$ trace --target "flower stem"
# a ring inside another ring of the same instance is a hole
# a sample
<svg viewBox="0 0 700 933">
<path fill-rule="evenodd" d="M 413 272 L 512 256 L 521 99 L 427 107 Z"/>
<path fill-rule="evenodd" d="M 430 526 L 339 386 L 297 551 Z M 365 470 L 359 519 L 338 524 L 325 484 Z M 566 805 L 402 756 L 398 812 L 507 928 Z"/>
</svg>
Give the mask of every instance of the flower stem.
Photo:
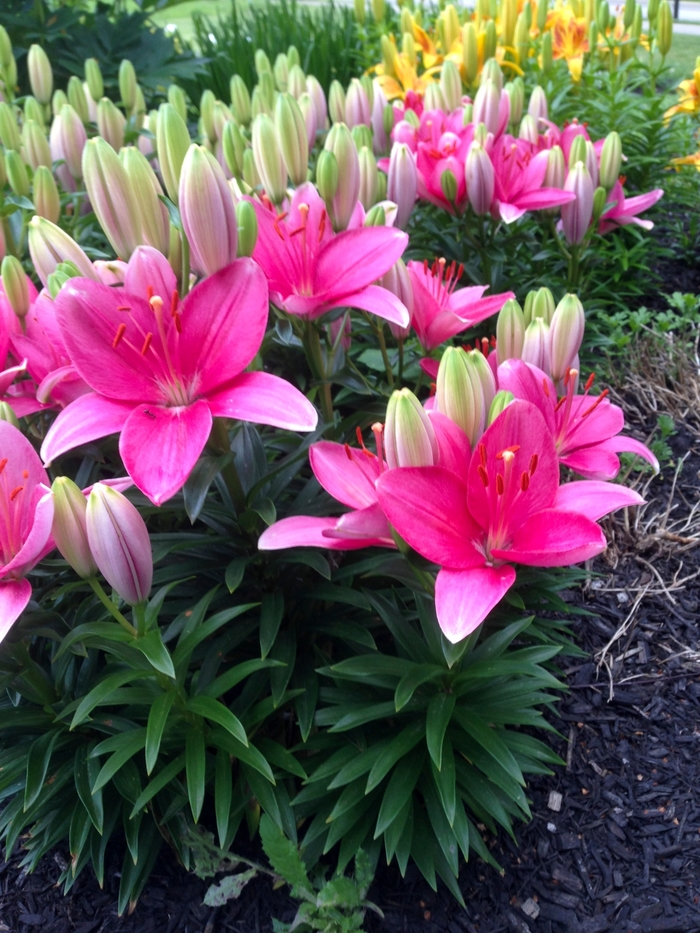
<svg viewBox="0 0 700 933">
<path fill-rule="evenodd" d="M 188 294 L 190 277 L 190 255 L 189 242 L 183 230 L 181 234 L 182 252 L 182 275 L 180 295 L 183 298 Z"/>
<path fill-rule="evenodd" d="M 237 514 L 240 515 L 246 508 L 246 496 L 234 460 L 232 459 L 222 468 L 221 473 Z M 231 448 L 226 419 L 216 416 L 213 420 L 212 429 L 209 440 L 213 447 L 221 454 L 231 454 Z"/>
<path fill-rule="evenodd" d="M 94 592 L 116 621 L 132 636 L 137 637 L 138 635 L 137 629 L 124 617 L 117 607 L 107 595 L 102 586 L 96 578 L 92 577 L 87 580 Z"/>
<path fill-rule="evenodd" d="M 307 321 L 306 324 L 304 344 L 307 352 L 307 357 L 312 373 L 319 384 L 320 401 L 324 422 L 331 427 L 335 421 L 330 384 L 327 380 L 327 375 L 320 340 L 320 334 L 319 330 L 312 321 Z"/>
<path fill-rule="evenodd" d="M 404 338 L 399 336 L 398 341 L 398 381 L 399 385 L 403 385 L 404 350 Z"/>
<path fill-rule="evenodd" d="M 390 390 L 393 390 L 394 384 L 395 381 L 391 364 L 388 356 L 384 332 L 383 324 L 380 323 L 374 326 L 374 327 L 381 353 Z"/>
</svg>

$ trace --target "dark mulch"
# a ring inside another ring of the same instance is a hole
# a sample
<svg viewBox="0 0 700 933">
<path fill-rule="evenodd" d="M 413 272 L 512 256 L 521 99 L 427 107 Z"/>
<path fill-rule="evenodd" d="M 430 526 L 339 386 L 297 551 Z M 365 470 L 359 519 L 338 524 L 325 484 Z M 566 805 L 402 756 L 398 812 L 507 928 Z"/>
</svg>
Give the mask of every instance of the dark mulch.
<svg viewBox="0 0 700 933">
<path fill-rule="evenodd" d="M 528 786 L 534 820 L 517 828 L 518 846 L 504 834 L 490 844 L 504 871 L 502 876 L 477 859 L 465 866 L 459 879 L 468 909 L 460 909 L 443 886 L 435 894 L 412 867 L 403 881 L 394 868 L 380 870 L 370 896 L 385 912 L 384 922 L 368 914 L 368 933 L 695 933 L 700 930 L 700 585 L 700 517 L 695 523 L 693 505 L 700 500 L 700 440 L 686 429 L 670 440 L 676 457 L 687 455 L 674 486 L 673 469 L 651 482 L 646 496 L 654 503 L 637 514 L 638 529 L 627 529 L 622 520 L 609 527 L 613 546 L 596 564 L 588 588 L 568 596 L 594 614 L 576 623 L 577 641 L 590 657 L 562 663 L 571 690 L 561 701 L 556 725 L 562 737 L 554 743 L 567 764 L 551 777 L 535 777 Z M 284 890 L 273 891 L 267 878 L 253 881 L 238 900 L 214 911 L 201 905 L 207 884 L 161 859 L 132 917 L 116 917 L 119 861 L 114 861 L 103 892 L 86 871 L 65 899 L 55 886 L 65 853 L 58 852 L 29 877 L 16 870 L 18 856 L 0 867 L 0 933 L 201 933 L 271 931 L 271 916 L 290 921 L 295 911 Z"/>
</svg>

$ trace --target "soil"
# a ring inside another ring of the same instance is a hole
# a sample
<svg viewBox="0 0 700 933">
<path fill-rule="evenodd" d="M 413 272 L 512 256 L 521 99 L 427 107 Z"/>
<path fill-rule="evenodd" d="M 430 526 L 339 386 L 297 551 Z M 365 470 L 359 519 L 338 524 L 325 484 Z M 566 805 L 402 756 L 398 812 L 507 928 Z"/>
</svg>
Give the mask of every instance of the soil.
<svg viewBox="0 0 700 933">
<path fill-rule="evenodd" d="M 677 469 L 668 465 L 661 476 L 644 482 L 648 506 L 639 508 L 631 526 L 616 518 L 606 528 L 612 546 L 594 565 L 587 586 L 565 597 L 592 612 L 575 624 L 576 640 L 588 657 L 563 662 L 562 669 L 570 689 L 559 704 L 555 747 L 567 764 L 551 776 L 536 776 L 528 783 L 533 815 L 530 825 L 516 827 L 517 844 L 505 834 L 489 843 L 503 870 L 502 876 L 477 858 L 465 866 L 459 879 L 467 910 L 459 907 L 444 886 L 433 892 L 413 867 L 402 881 L 395 868 L 381 868 L 369 897 L 383 909 L 384 921 L 367 914 L 367 933 L 693 933 L 700 930 L 700 533 L 700 431 L 693 415 L 669 441 Z M 29 876 L 17 870 L 18 855 L 0 866 L 0 933 L 254 933 L 271 931 L 273 917 L 290 921 L 296 910 L 284 890 L 272 891 L 269 878 L 251 881 L 239 899 L 215 910 L 201 905 L 208 883 L 187 874 L 164 857 L 158 864 L 132 916 L 116 917 L 119 859 L 114 862 L 102 892 L 89 872 L 84 872 L 66 898 L 55 885 L 66 854 L 58 851 Z M 646 415 L 636 393 L 634 433 L 646 440 L 659 411 Z M 680 400 L 681 388 L 667 382 L 659 396 L 672 391 Z"/>
</svg>

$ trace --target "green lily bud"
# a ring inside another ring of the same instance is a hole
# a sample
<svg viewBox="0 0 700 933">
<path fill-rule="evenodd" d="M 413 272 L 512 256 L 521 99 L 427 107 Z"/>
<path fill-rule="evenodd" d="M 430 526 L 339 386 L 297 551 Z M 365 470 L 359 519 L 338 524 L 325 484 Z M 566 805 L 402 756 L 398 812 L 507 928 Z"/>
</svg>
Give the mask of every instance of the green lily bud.
<svg viewBox="0 0 700 933">
<path fill-rule="evenodd" d="M 335 231 L 345 230 L 350 220 L 358 198 L 360 184 L 359 169 L 359 157 L 349 129 L 344 123 L 340 122 L 333 125 L 327 137 L 324 148 L 335 155 L 338 165 L 339 184 L 332 202 L 329 207 L 329 214 Z"/>
<path fill-rule="evenodd" d="M 569 170 L 573 169 L 577 162 L 583 162 L 585 166 L 587 161 L 586 150 L 586 140 L 583 135 L 576 135 L 573 140 L 570 148 L 568 166 Z"/>
<path fill-rule="evenodd" d="M 636 0 L 625 0 L 623 19 L 624 27 L 628 31 L 634 22 L 636 7 Z"/>
<path fill-rule="evenodd" d="M 319 193 L 327 205 L 331 203 L 337 191 L 339 178 L 338 163 L 335 155 L 331 152 L 324 149 L 319 155 L 316 168 L 316 182 Z"/>
<path fill-rule="evenodd" d="M 516 299 L 508 299 L 501 309 L 497 318 L 496 345 L 497 361 L 499 365 L 509 359 L 520 359 L 523 345 L 526 325 L 523 311 Z"/>
<path fill-rule="evenodd" d="M 512 126 L 517 126 L 521 121 L 523 117 L 523 113 L 525 97 L 525 89 L 521 79 L 519 79 L 509 82 L 504 86 L 504 90 L 508 95 L 510 103 L 510 122 Z"/>
<path fill-rule="evenodd" d="M 127 59 L 123 59 L 120 64 L 118 79 L 121 101 L 123 108 L 127 113 L 131 113 L 134 109 L 136 102 L 136 97 L 137 79 L 135 70 L 131 61 Z"/>
<path fill-rule="evenodd" d="M 473 120 L 473 104 L 469 103 L 464 105 L 462 109 L 463 113 L 462 120 L 462 126 L 465 127 L 469 125 Z"/>
<path fill-rule="evenodd" d="M 489 80 L 494 82 L 499 94 L 503 89 L 503 73 L 498 62 L 494 57 L 491 57 L 485 62 L 481 78 L 482 83 Z"/>
<path fill-rule="evenodd" d="M 368 210 L 376 203 L 377 199 L 378 178 L 379 172 L 377 165 L 376 159 L 371 149 L 367 146 L 362 146 L 359 151 L 360 188 L 359 193 L 359 199 L 365 209 Z"/>
<path fill-rule="evenodd" d="M 167 96 L 168 102 L 175 110 L 186 125 L 188 111 L 186 94 L 178 85 L 172 84 L 168 88 Z"/>
<path fill-rule="evenodd" d="M 50 103 L 53 90 L 53 74 L 47 54 L 41 46 L 36 43 L 30 46 L 27 58 L 27 67 L 33 95 L 43 106 Z"/>
<path fill-rule="evenodd" d="M 439 459 L 439 450 L 434 428 L 427 413 L 415 395 L 407 387 L 392 393 L 387 408 L 384 432 L 384 451 L 388 467 L 392 469 L 399 467 L 417 467 L 438 465 Z"/>
<path fill-rule="evenodd" d="M 656 43 L 660 53 L 665 57 L 671 49 L 673 33 L 673 18 L 670 6 L 668 0 L 661 0 L 658 11 L 657 22 Z"/>
<path fill-rule="evenodd" d="M 363 226 L 366 227 L 375 227 L 386 226 L 386 212 L 382 204 L 376 204 L 367 212 Z"/>
<path fill-rule="evenodd" d="M 463 76 L 467 85 L 470 86 L 474 83 L 478 73 L 479 60 L 478 51 L 478 41 L 476 28 L 473 22 L 469 21 L 462 28 L 463 60 Z"/>
<path fill-rule="evenodd" d="M 67 93 L 67 101 L 79 116 L 82 123 L 87 123 L 89 119 L 88 101 L 80 79 L 74 75 L 68 80 Z"/>
<path fill-rule="evenodd" d="M 371 0 L 371 5 L 374 21 L 379 24 L 384 22 L 386 14 L 386 7 L 385 0 Z"/>
<path fill-rule="evenodd" d="M 6 29 L 0 25 L 0 70 L 6 70 L 14 58 L 12 47 L 12 42 Z"/>
<path fill-rule="evenodd" d="M 60 198 L 56 183 L 50 168 L 41 165 L 36 168 L 33 179 L 33 192 L 32 196 L 36 214 L 54 223 L 58 223 L 60 215 Z"/>
<path fill-rule="evenodd" d="M 488 413 L 496 391 L 495 378 L 484 356 L 478 351 L 467 352 L 453 347 L 448 347 L 442 357 L 437 375 L 437 410 L 444 414 L 464 431 L 473 446 L 477 442 L 485 430 Z"/>
<path fill-rule="evenodd" d="M 566 176 L 566 168 L 564 156 L 562 149 L 558 145 L 551 148 L 548 155 L 548 162 L 543 185 L 545 187 L 563 188 Z"/>
<path fill-rule="evenodd" d="M 372 130 L 368 127 L 363 125 L 359 125 L 352 128 L 351 133 L 352 138 L 358 151 L 358 153 L 363 146 L 372 147 Z"/>
<path fill-rule="evenodd" d="M 78 113 L 67 103 L 61 110 L 52 127 L 52 133 L 56 133 L 59 139 L 66 165 L 71 176 L 77 180 L 82 178 L 82 154 L 87 138 L 86 131 Z"/>
<path fill-rule="evenodd" d="M 230 89 L 231 109 L 234 116 L 239 124 L 246 126 L 251 122 L 251 98 L 247 87 L 244 81 L 240 75 L 236 74 L 230 79 Z"/>
<path fill-rule="evenodd" d="M 394 111 L 391 104 L 388 103 L 383 107 L 382 118 L 383 127 L 385 135 L 389 138 L 394 126 Z"/>
<path fill-rule="evenodd" d="M 253 121 L 259 114 L 265 114 L 269 116 L 271 111 L 264 94 L 259 85 L 256 85 L 253 91 L 251 99 L 251 115 Z"/>
<path fill-rule="evenodd" d="M 589 25 L 588 36 L 589 49 L 592 55 L 597 48 L 599 29 L 597 20 L 592 20 Z"/>
<path fill-rule="evenodd" d="M 189 242 L 192 268 L 200 274 L 211 275 L 234 261 L 237 255 L 237 225 L 232 193 L 220 164 L 211 152 L 203 146 L 193 144 L 188 151 L 182 166 L 179 194 L 179 207 L 183 228 Z"/>
<path fill-rule="evenodd" d="M 216 102 L 216 98 L 211 90 L 207 89 L 203 92 L 200 101 L 200 115 L 205 134 L 213 145 L 216 141 L 216 135 L 214 125 L 214 107 Z"/>
<path fill-rule="evenodd" d="M 333 124 L 345 122 L 345 114 L 346 96 L 343 88 L 339 81 L 333 80 L 330 86 L 328 102 L 329 115 Z"/>
<path fill-rule="evenodd" d="M 273 69 L 274 78 L 277 89 L 281 92 L 286 92 L 289 72 L 289 64 L 287 55 L 283 53 L 279 53 L 276 57 Z"/>
<path fill-rule="evenodd" d="M 250 148 L 246 148 L 243 158 L 243 180 L 251 191 L 261 186 L 261 179 L 256 166 L 253 150 Z"/>
<path fill-rule="evenodd" d="M 374 92 L 375 90 L 373 80 L 368 74 L 363 74 L 359 80 L 359 82 L 365 92 L 369 106 L 370 114 L 371 114 L 374 104 Z"/>
<path fill-rule="evenodd" d="M 521 359 L 526 362 L 548 373 L 550 368 L 549 355 L 549 326 L 543 318 L 535 317 L 526 328 Z"/>
<path fill-rule="evenodd" d="M 139 220 L 143 243 L 154 248 L 167 255 L 170 239 L 170 221 L 167 209 L 160 199 L 163 193 L 160 183 L 149 161 L 138 148 L 131 146 L 120 150 L 119 157 L 135 197 L 134 201 Z"/>
<path fill-rule="evenodd" d="M 447 106 L 441 90 L 440 83 L 432 82 L 427 85 L 424 94 L 424 105 L 427 110 L 446 110 Z"/>
<path fill-rule="evenodd" d="M 601 33 L 605 33 L 610 21 L 610 9 L 607 0 L 599 0 L 596 15 L 596 22 Z"/>
<path fill-rule="evenodd" d="M 290 69 L 296 66 L 300 66 L 300 56 L 298 50 L 295 45 L 289 45 L 287 52 L 287 61 L 289 69 Z"/>
<path fill-rule="evenodd" d="M 536 146 L 539 138 L 537 124 L 534 118 L 527 113 L 522 119 L 518 132 L 518 138 L 526 140 Z"/>
<path fill-rule="evenodd" d="M 53 93 L 51 106 L 52 114 L 54 118 L 59 114 L 63 106 L 69 103 L 69 99 L 64 91 L 58 89 Z"/>
<path fill-rule="evenodd" d="M 258 232 L 257 216 L 254 208 L 251 202 L 246 200 L 241 200 L 236 204 L 235 208 L 238 232 L 238 236 L 237 253 L 238 257 L 249 257 L 253 254 L 257 240 Z"/>
<path fill-rule="evenodd" d="M 652 0 L 648 3 L 647 12 L 647 17 L 651 26 L 655 28 L 658 15 L 660 4 L 660 0 Z"/>
<path fill-rule="evenodd" d="M 92 100 L 96 102 L 100 101 L 104 95 L 104 87 L 102 75 L 98 60 L 94 58 L 90 58 L 85 61 L 84 68 L 85 77 Z"/>
<path fill-rule="evenodd" d="M 157 148 L 160 171 L 170 200 L 177 204 L 180 174 L 183 161 L 191 142 L 186 124 L 171 104 L 162 104 L 159 109 L 156 128 Z"/>
<path fill-rule="evenodd" d="M 6 150 L 13 150 L 18 151 L 21 147 L 21 138 L 18 124 L 14 109 L 11 105 L 4 101 L 0 102 L 0 141 Z"/>
<path fill-rule="evenodd" d="M 265 190 L 271 201 L 277 205 L 281 204 L 286 195 L 287 179 L 287 169 L 277 139 L 274 124 L 268 115 L 263 114 L 256 116 L 252 126 L 252 149 L 257 170 Z"/>
<path fill-rule="evenodd" d="M 25 157 L 32 170 L 36 170 L 39 165 L 41 165 L 51 168 L 52 164 L 52 159 L 51 152 L 48 141 L 42 127 L 32 119 L 25 121 L 22 132 L 22 138 Z"/>
<path fill-rule="evenodd" d="M 26 166 L 18 151 L 9 149 L 5 152 L 6 168 L 7 175 L 10 186 L 14 194 L 18 197 L 28 197 L 30 190 L 30 181 Z"/>
<path fill-rule="evenodd" d="M 409 61 L 412 67 L 416 67 L 418 62 L 416 50 L 416 44 L 412 32 L 403 33 L 402 42 L 402 53 Z"/>
<path fill-rule="evenodd" d="M 540 318 L 550 325 L 555 311 L 555 304 L 553 295 L 549 288 L 545 287 L 539 289 L 530 293 L 532 297 L 531 303 L 525 313 L 526 325 L 536 318 Z"/>
<path fill-rule="evenodd" d="M 71 237 L 56 225 L 46 219 L 35 215 L 30 221 L 28 227 L 28 242 L 30 255 L 36 272 L 43 284 L 47 284 L 48 276 L 55 271 L 59 263 L 70 261 L 79 271 L 81 276 L 97 281 L 98 277 L 91 262 L 83 251 Z"/>
<path fill-rule="evenodd" d="M 490 407 L 488 415 L 488 422 L 487 426 L 491 426 L 499 415 L 516 399 L 513 393 L 505 390 L 499 390 L 496 394 Z"/>
<path fill-rule="evenodd" d="M 592 220 L 595 225 L 602 215 L 604 211 L 607 201 L 608 193 L 604 187 L 597 187 L 594 192 L 593 197 L 593 211 Z"/>
<path fill-rule="evenodd" d="M 513 44 L 520 62 L 526 61 L 528 57 L 530 48 L 529 25 L 527 19 L 527 13 L 524 11 L 517 16 L 513 40 Z M 529 2 L 525 9 L 531 10 Z"/>
<path fill-rule="evenodd" d="M 386 34 L 382 34 L 380 41 L 383 63 L 384 73 L 396 78 L 396 73 L 397 51 L 395 46 Z"/>
<path fill-rule="evenodd" d="M 287 93 L 281 93 L 277 100 L 275 111 L 275 127 L 280 148 L 287 172 L 293 184 L 298 187 L 307 180 L 308 162 L 308 144 L 306 124 L 298 104 L 294 97 Z"/>
<path fill-rule="evenodd" d="M 7 182 L 7 177 L 5 157 L 4 152 L 0 146 L 0 189 L 2 189 Z M 3 242 L 0 233 L 0 246 Z"/>
<path fill-rule="evenodd" d="M 516 0 L 501 0 L 500 11 L 500 16 L 502 39 L 502 45 L 512 47 L 514 43 L 514 37 L 518 13 Z"/>
<path fill-rule="evenodd" d="M 546 31 L 542 37 L 541 50 L 541 69 L 544 75 L 548 75 L 551 71 L 553 66 L 553 54 L 552 35 L 551 31 Z"/>
<path fill-rule="evenodd" d="M 365 0 L 354 0 L 354 14 L 357 21 L 360 25 L 364 25 L 366 18 L 366 4 Z"/>
<path fill-rule="evenodd" d="M 633 47 L 636 48 L 642 33 L 642 27 L 643 23 L 642 10 L 640 6 L 637 6 L 635 10 L 633 23 L 630 32 Z"/>
<path fill-rule="evenodd" d="M 538 0 L 537 4 L 536 23 L 538 29 L 541 35 L 544 32 L 547 16 L 549 9 L 549 4 L 548 0 Z"/>
<path fill-rule="evenodd" d="M 272 73 L 272 66 L 266 53 L 261 49 L 257 49 L 254 57 L 256 73 L 259 79 L 264 72 Z"/>
<path fill-rule="evenodd" d="M 213 117 L 215 140 L 218 142 L 222 140 L 225 125 L 234 119 L 232 114 L 228 107 L 221 101 L 216 101 L 214 106 Z"/>
<path fill-rule="evenodd" d="M 2 261 L 0 268 L 0 274 L 3 290 L 16 316 L 21 320 L 25 318 L 30 308 L 30 298 L 27 277 L 19 260 L 15 256 L 7 255 Z"/>
<path fill-rule="evenodd" d="M 481 147 L 485 147 L 487 143 L 489 133 L 488 129 L 484 123 L 481 122 L 476 124 L 474 132 L 474 142 L 478 143 Z"/>
<path fill-rule="evenodd" d="M 609 192 L 617 181 L 620 173 L 622 154 L 621 140 L 619 134 L 614 131 L 609 133 L 605 140 L 601 151 L 599 179 L 601 185 Z"/>
<path fill-rule="evenodd" d="M 271 72 L 265 72 L 260 76 L 259 83 L 260 89 L 266 103 L 267 111 L 271 114 L 274 107 L 277 94 L 274 77 Z"/>
<path fill-rule="evenodd" d="M 97 219 L 118 257 L 126 261 L 142 240 L 140 216 L 135 193 L 119 157 L 112 147 L 103 138 L 95 137 L 86 143 L 83 153 L 82 167 L 85 186 Z"/>
<path fill-rule="evenodd" d="M 78 486 L 66 476 L 56 478 L 51 487 L 53 496 L 54 514 L 52 534 L 59 552 L 81 578 L 85 579 L 96 576 L 97 567 L 88 542 L 86 521 L 87 499 Z"/>
<path fill-rule="evenodd" d="M 583 307 L 577 296 L 573 294 L 567 294 L 559 303 L 552 317 L 549 332 L 549 347 L 550 375 L 557 384 L 562 381 L 577 358 L 583 339 L 585 327 L 585 315 Z"/>
<path fill-rule="evenodd" d="M 117 108 L 109 98 L 103 97 L 97 105 L 97 127 L 100 135 L 117 153 L 124 143 L 124 134 L 126 119 L 122 112 Z"/>
<path fill-rule="evenodd" d="M 301 96 L 307 92 L 306 76 L 299 65 L 295 65 L 289 70 L 288 83 L 288 92 L 298 101 Z"/>
<path fill-rule="evenodd" d="M 19 428 L 19 421 L 15 413 L 11 407 L 7 402 L 0 402 L 0 421 L 3 421 L 13 425 L 14 427 Z"/>
<path fill-rule="evenodd" d="M 451 204 L 455 203 L 457 196 L 457 190 L 458 190 L 456 177 L 450 169 L 445 169 L 440 176 L 440 183 L 442 192 L 444 196 Z"/>
<path fill-rule="evenodd" d="M 24 122 L 32 120 L 40 126 L 42 130 L 45 130 L 44 108 L 33 96 L 29 95 L 25 98 L 24 105 Z"/>
<path fill-rule="evenodd" d="M 222 148 L 225 161 L 230 173 L 235 177 L 241 177 L 243 169 L 243 158 L 246 146 L 245 140 L 237 123 L 233 121 L 230 121 L 225 124 L 222 139 Z"/>
</svg>

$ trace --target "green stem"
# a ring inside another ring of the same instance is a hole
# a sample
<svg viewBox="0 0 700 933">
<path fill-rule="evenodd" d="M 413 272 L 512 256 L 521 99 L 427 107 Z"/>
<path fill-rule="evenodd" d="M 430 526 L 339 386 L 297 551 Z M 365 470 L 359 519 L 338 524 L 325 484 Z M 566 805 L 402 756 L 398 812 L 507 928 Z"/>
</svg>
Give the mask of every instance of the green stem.
<svg viewBox="0 0 700 933">
<path fill-rule="evenodd" d="M 398 341 L 398 379 L 399 385 L 403 385 L 404 350 L 404 338 L 399 336 Z"/>
<path fill-rule="evenodd" d="M 88 582 L 96 595 L 117 622 L 132 636 L 137 637 L 138 635 L 137 629 L 126 619 L 112 601 L 107 595 L 102 586 L 96 578 L 88 578 Z"/>
<path fill-rule="evenodd" d="M 320 340 L 320 332 L 313 322 L 307 320 L 306 324 L 305 345 L 307 352 L 307 357 L 312 373 L 319 384 L 320 401 L 324 422 L 329 426 L 334 425 L 334 414 L 330 382 L 327 381 L 327 377 Z"/>
<path fill-rule="evenodd" d="M 183 298 L 188 294 L 190 277 L 190 252 L 188 240 L 183 230 L 181 234 L 182 252 L 182 270 L 181 293 L 181 298 Z"/>
<path fill-rule="evenodd" d="M 569 283 L 568 283 L 570 291 L 575 291 L 578 286 L 580 274 L 579 256 L 580 250 L 578 244 L 571 247 L 568 275 Z"/>
<path fill-rule="evenodd" d="M 394 384 L 394 377 L 392 367 L 388 356 L 384 333 L 383 324 L 379 323 L 374 328 L 377 338 L 385 368 L 386 375 L 390 390 L 393 390 Z"/>
<path fill-rule="evenodd" d="M 137 629 L 138 637 L 143 637 L 146 633 L 146 603 L 142 602 L 134 607 L 134 614 L 137 624 Z"/>
<path fill-rule="evenodd" d="M 237 514 L 240 515 L 246 508 L 246 496 L 234 460 L 232 459 L 222 468 L 221 473 Z M 219 454 L 231 454 L 231 448 L 226 418 L 214 417 L 209 441 Z"/>
</svg>

